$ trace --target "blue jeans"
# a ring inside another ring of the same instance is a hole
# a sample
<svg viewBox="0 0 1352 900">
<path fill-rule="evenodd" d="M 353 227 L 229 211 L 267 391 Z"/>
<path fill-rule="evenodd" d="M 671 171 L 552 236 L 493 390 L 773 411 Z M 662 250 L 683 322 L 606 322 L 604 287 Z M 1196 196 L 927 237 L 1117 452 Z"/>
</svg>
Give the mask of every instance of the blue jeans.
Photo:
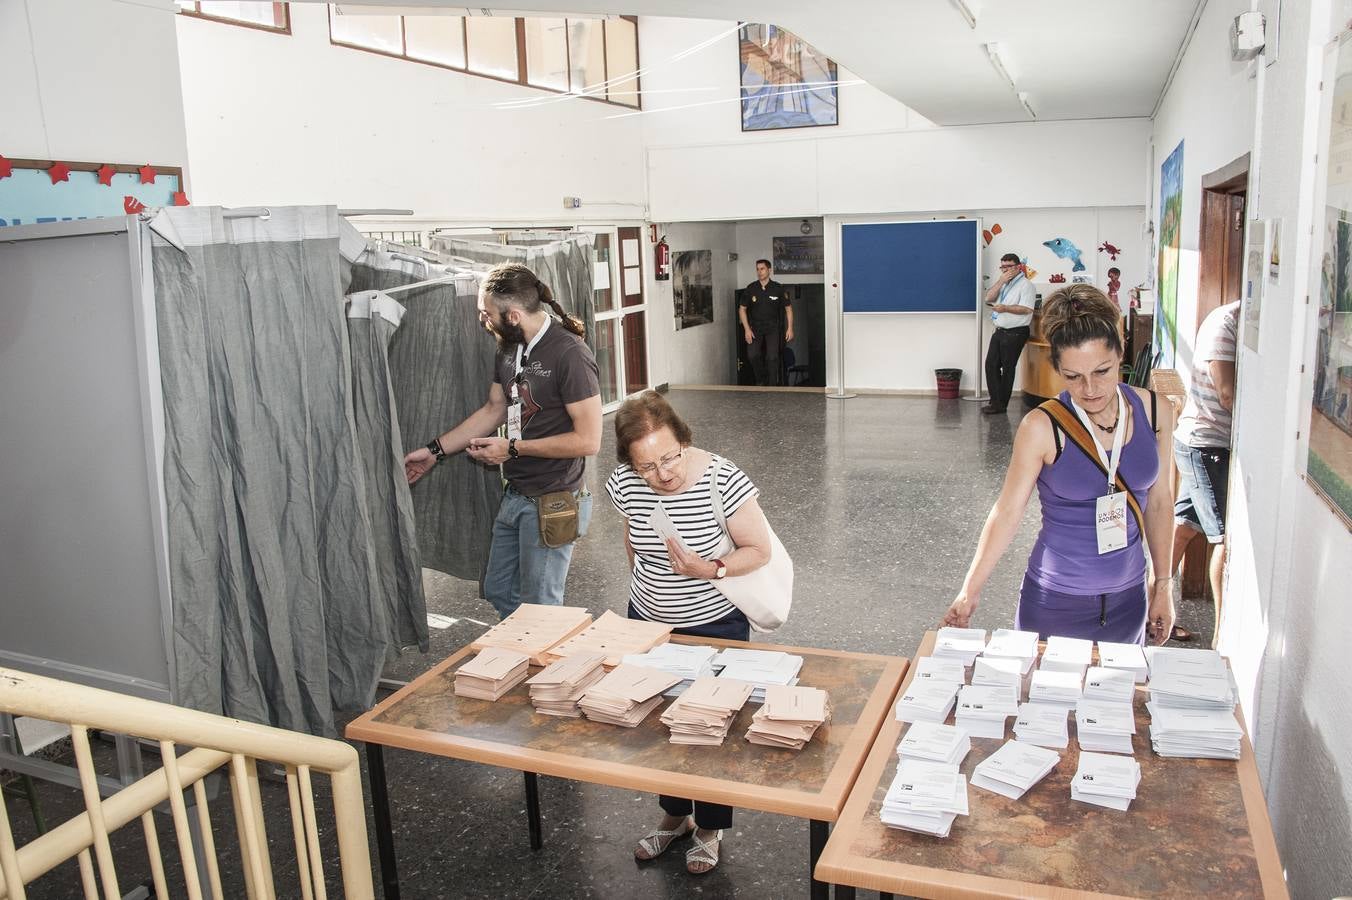
<svg viewBox="0 0 1352 900">
<path fill-rule="evenodd" d="M 1174 510 L 1176 522 L 1189 524 L 1193 529 L 1206 535 L 1208 542 L 1218 544 L 1224 541 L 1230 457 L 1230 449 L 1221 447 L 1191 447 L 1176 440 L 1174 446 L 1175 459 L 1180 475 L 1179 491 Z"/>
<path fill-rule="evenodd" d="M 495 519 L 484 586 L 484 596 L 504 619 L 524 602 L 560 606 L 563 602 L 565 585 L 574 544 L 554 548 L 546 547 L 540 539 L 537 503 L 508 486 Z M 592 511 L 592 494 L 578 493 L 579 538 L 587 532 Z"/>
</svg>

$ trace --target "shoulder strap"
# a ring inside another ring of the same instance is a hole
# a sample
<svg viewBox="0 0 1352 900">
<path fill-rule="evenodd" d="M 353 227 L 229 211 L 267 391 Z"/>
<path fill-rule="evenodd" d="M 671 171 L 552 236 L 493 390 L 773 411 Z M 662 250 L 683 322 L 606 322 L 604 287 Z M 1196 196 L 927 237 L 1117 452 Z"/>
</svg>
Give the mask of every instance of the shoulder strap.
<svg viewBox="0 0 1352 900">
<path fill-rule="evenodd" d="M 1055 417 L 1046 409 L 1041 410 L 1047 414 L 1052 426 L 1056 452 L 1054 462 L 1059 459 L 1063 451 L 1062 433 Z"/>
<path fill-rule="evenodd" d="M 1107 471 L 1099 457 L 1092 438 L 1076 414 L 1058 398 L 1043 403 L 1040 407 L 1083 452 L 1086 456 L 1103 474 L 1106 480 Z M 1115 486 L 1126 494 L 1126 500 L 1136 519 L 1139 532 L 1144 538 L 1145 528 L 1143 512 L 1130 488 L 1124 480 L 1119 467 L 1115 482 Z"/>
<path fill-rule="evenodd" d="M 1150 412 L 1150 422 L 1154 433 L 1159 434 L 1159 429 L 1157 419 L 1157 393 L 1153 390 L 1149 390 L 1151 403 Z"/>
<path fill-rule="evenodd" d="M 726 460 L 719 456 L 713 455 L 714 464 L 710 480 L 710 497 L 715 519 L 726 533 L 727 531 L 727 521 L 724 509 L 724 503 L 718 483 L 720 474 Z"/>
</svg>

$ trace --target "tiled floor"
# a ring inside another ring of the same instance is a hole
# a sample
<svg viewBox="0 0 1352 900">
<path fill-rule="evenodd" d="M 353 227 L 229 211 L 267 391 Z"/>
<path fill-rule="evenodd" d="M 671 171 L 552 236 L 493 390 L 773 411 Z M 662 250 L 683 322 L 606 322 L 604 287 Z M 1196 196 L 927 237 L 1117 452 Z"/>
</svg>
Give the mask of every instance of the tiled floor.
<svg viewBox="0 0 1352 900">
<path fill-rule="evenodd" d="M 747 471 L 761 489 L 761 504 L 795 561 L 795 601 L 790 620 L 771 641 L 907 656 L 936 623 L 958 589 L 985 516 L 999 490 L 1022 408 L 1015 402 L 1006 416 L 982 416 L 976 402 L 872 396 L 837 402 L 816 394 L 677 390 L 668 396 L 693 429 L 696 445 L 725 455 Z M 808 830 L 805 821 L 758 813 L 738 813 L 717 870 L 697 879 L 685 873 L 680 851 L 647 865 L 633 862 L 632 845 L 660 816 L 654 797 L 541 777 L 544 849 L 529 851 L 521 774 L 390 750 L 386 754 L 403 896 L 416 897 L 778 897 L 807 895 Z M 623 613 L 628 590 L 619 515 L 599 495 L 591 531 L 577 546 L 567 592 L 571 602 Z M 411 678 L 471 639 L 497 617 L 471 584 L 428 571 L 428 610 L 457 619 L 449 628 L 434 631 L 429 655 L 406 654 L 388 669 L 390 677 Z M 975 624 L 999 628 L 1011 624 L 1022 570 L 1038 524 L 1037 502 L 1033 499 L 1018 536 L 988 586 Z M 590 475 L 594 491 L 614 465 L 613 430 L 607 417 L 605 442 Z M 31 897 L 78 896 L 77 881 L 53 876 L 33 886 Z M 1210 635 L 1210 609 L 1195 601 L 1180 604 L 1182 623 Z M 285 787 L 272 784 L 269 802 L 284 817 Z M 276 858 L 286 857 L 284 828 L 275 827 Z M 17 828 L 25 827 L 20 803 L 10 807 Z"/>
</svg>

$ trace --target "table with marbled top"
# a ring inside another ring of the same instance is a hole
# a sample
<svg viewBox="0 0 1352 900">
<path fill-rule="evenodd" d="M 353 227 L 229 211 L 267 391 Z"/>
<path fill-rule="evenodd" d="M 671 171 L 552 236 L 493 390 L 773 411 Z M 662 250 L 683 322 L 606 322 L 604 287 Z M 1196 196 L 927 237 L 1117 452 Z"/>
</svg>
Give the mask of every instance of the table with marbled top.
<svg viewBox="0 0 1352 900">
<path fill-rule="evenodd" d="M 532 847 L 540 844 L 535 777 L 541 774 L 810 819 L 810 861 L 813 865 L 825 842 L 829 826 L 838 817 L 877 734 L 887 719 L 908 664 L 904 658 L 794 647 L 674 637 L 677 642 L 783 651 L 804 657 L 798 683 L 828 691 L 832 717 L 800 752 L 755 745 L 743 739 L 757 705 L 748 703 L 737 716 L 723 745 L 715 747 L 670 744 L 668 729 L 659 719 L 663 704 L 634 729 L 535 713 L 524 682 L 494 703 L 455 696 L 454 673 L 474 652 L 463 648 L 347 726 L 346 737 L 366 743 L 378 842 L 387 898 L 398 894 L 381 747 L 399 748 L 520 770 L 526 774 Z M 823 896 L 824 885 L 814 884 L 814 896 Z"/>
<path fill-rule="evenodd" d="M 1135 703 L 1137 731 L 1132 744 L 1143 775 L 1130 810 L 1121 812 L 1070 800 L 1070 782 L 1079 760 L 1073 715 L 1070 722 L 1071 742 L 1054 770 L 1017 801 L 969 785 L 970 816 L 959 816 L 946 840 L 886 827 L 879 818 L 881 803 L 897 769 L 896 747 L 904 727 L 888 716 L 814 872 L 824 882 L 926 898 L 1059 898 L 1128 897 L 1284 898 L 1288 897 L 1249 741 L 1244 736 L 1240 761 L 1161 758 L 1151 750 L 1144 690 L 1138 686 Z M 973 768 L 1004 743 L 994 739 L 975 739 L 959 770 L 970 778 Z M 927 633 L 916 658 L 932 653 L 935 634 Z"/>
</svg>

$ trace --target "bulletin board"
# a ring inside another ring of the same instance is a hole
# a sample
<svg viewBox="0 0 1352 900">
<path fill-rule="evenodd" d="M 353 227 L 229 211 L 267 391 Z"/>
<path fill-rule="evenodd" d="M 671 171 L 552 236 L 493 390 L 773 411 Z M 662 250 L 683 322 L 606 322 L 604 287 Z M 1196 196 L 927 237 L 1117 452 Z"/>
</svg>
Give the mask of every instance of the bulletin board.
<svg viewBox="0 0 1352 900">
<path fill-rule="evenodd" d="M 122 216 L 137 213 L 146 208 L 188 204 L 180 167 L 22 159 L 10 159 L 0 156 L 0 227 Z"/>
<path fill-rule="evenodd" d="M 959 219 L 877 223 L 846 224 L 842 226 L 842 301 L 844 313 L 976 313 L 979 302 L 981 235 L 979 219 Z"/>
</svg>

